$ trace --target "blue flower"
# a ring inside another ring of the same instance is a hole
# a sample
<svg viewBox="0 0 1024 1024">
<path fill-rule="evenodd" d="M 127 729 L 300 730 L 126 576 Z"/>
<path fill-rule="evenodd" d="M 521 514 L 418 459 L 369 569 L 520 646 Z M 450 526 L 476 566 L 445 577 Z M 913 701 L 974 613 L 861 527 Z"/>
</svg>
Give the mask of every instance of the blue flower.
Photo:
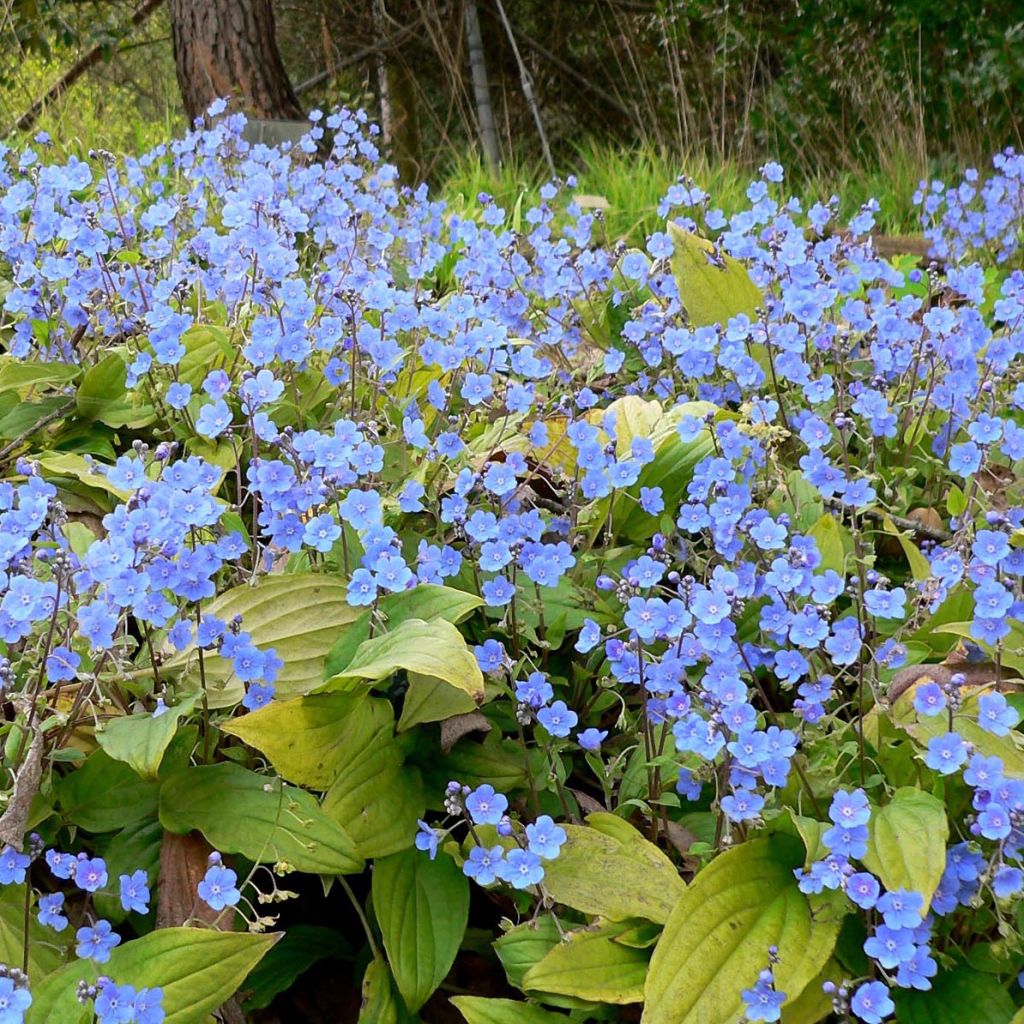
<svg viewBox="0 0 1024 1024">
<path fill-rule="evenodd" d="M 237 875 L 233 870 L 218 863 L 213 863 L 208 869 L 203 879 L 198 884 L 198 895 L 211 909 L 218 912 L 235 905 L 239 902 L 241 895 L 237 887 Z"/>
<path fill-rule="evenodd" d="M 544 859 L 553 859 L 558 857 L 560 848 L 567 838 L 565 830 L 554 823 L 553 819 L 547 815 L 541 815 L 536 822 L 526 826 L 529 850 Z"/>
<path fill-rule="evenodd" d="M 94 1004 L 99 1024 L 129 1024 L 135 1019 L 135 988 L 127 984 L 119 986 L 108 978 L 99 981 L 99 991 Z"/>
<path fill-rule="evenodd" d="M 91 959 L 99 963 L 106 963 L 110 958 L 111 952 L 121 941 L 120 935 L 113 931 L 110 922 L 105 920 L 100 920 L 92 927 L 82 927 L 76 933 L 76 955 L 83 959 Z"/>
<path fill-rule="evenodd" d="M 931 716 L 941 714 L 946 708 L 946 698 L 941 688 L 937 683 L 929 681 L 918 685 L 914 690 L 913 703 L 915 709 L 920 715 Z"/>
<path fill-rule="evenodd" d="M 885 984 L 877 981 L 862 983 L 854 992 L 851 1001 L 851 1009 L 855 1016 L 865 1024 L 879 1024 L 895 1010 L 895 1005 L 889 995 L 889 990 Z"/>
<path fill-rule="evenodd" d="M 140 914 L 148 914 L 150 895 L 147 875 L 144 870 L 140 869 L 130 875 L 122 874 L 119 878 L 121 905 L 125 911 L 133 911 Z"/>
<path fill-rule="evenodd" d="M 59 933 L 68 925 L 68 918 L 62 914 L 65 898 L 64 893 L 59 892 L 39 897 L 39 906 L 38 919 L 40 924 L 52 928 Z"/>
<path fill-rule="evenodd" d="M 829 817 L 836 825 L 847 827 L 866 825 L 869 821 L 871 812 L 866 795 L 863 790 L 858 789 L 848 792 L 839 789 L 834 796 L 829 809 Z"/>
<path fill-rule="evenodd" d="M 422 820 L 417 820 L 418 830 L 415 839 L 415 845 L 417 849 L 423 852 L 428 852 L 430 859 L 433 860 L 436 856 L 440 840 L 443 834 L 433 828 Z"/>
<path fill-rule="evenodd" d="M 497 825 L 508 807 L 508 800 L 504 795 L 497 793 L 491 785 L 485 783 L 478 787 L 465 798 L 465 807 L 474 823 L 480 825 Z"/>
<path fill-rule="evenodd" d="M 590 727 L 577 733 L 576 740 L 580 747 L 585 750 L 592 753 L 597 753 L 600 749 L 601 745 L 608 735 L 607 730 L 599 730 L 593 727 Z"/>
<path fill-rule="evenodd" d="M 30 863 L 30 859 L 27 855 L 15 850 L 9 845 L 0 850 L 0 884 L 4 885 L 15 884 L 20 884 L 25 881 L 26 871 Z"/>
<path fill-rule="evenodd" d="M 534 853 L 528 850 L 514 849 L 509 851 L 504 860 L 499 866 L 497 873 L 499 877 L 517 889 L 525 889 L 540 883 L 544 876 L 544 870 L 540 858 Z"/>
<path fill-rule="evenodd" d="M 894 969 L 901 963 L 909 961 L 913 956 L 915 949 L 913 929 L 907 928 L 894 928 L 887 925 L 881 925 L 876 928 L 875 933 L 864 942 L 864 951 L 886 969 Z"/>
<path fill-rule="evenodd" d="M 885 893 L 878 901 L 876 905 L 878 910 L 883 916 L 885 924 L 892 929 L 909 928 L 913 929 L 921 923 L 925 906 L 923 898 L 919 893 L 909 891 L 902 888 Z"/>
<path fill-rule="evenodd" d="M 858 872 L 848 877 L 845 881 L 845 891 L 850 900 L 858 907 L 867 910 L 875 906 L 880 892 L 880 885 L 873 875 L 866 872 Z"/>
<path fill-rule="evenodd" d="M 999 692 L 982 693 L 978 700 L 978 724 L 985 730 L 998 736 L 1006 736 L 1017 725 L 1019 718 L 1017 711 L 1009 705 L 1005 697 Z"/>
<path fill-rule="evenodd" d="M 553 702 L 550 706 L 541 708 L 537 713 L 538 722 L 553 736 L 559 738 L 566 738 L 579 721 L 576 713 L 568 708 L 564 701 L 559 700 Z"/>
<path fill-rule="evenodd" d="M 32 997 L 27 988 L 16 986 L 15 982 L 9 977 L 0 977 L 0 1024 L 22 1024 L 24 1017 L 32 1003 Z"/>
<path fill-rule="evenodd" d="M 462 870 L 465 875 L 476 880 L 482 886 L 490 885 L 497 880 L 503 862 L 504 850 L 499 844 L 491 848 L 476 846 L 471 849 L 468 858 L 463 864 Z"/>
<path fill-rule="evenodd" d="M 967 747 L 962 738 L 955 733 L 951 732 L 929 739 L 925 761 L 926 765 L 944 776 L 955 772 L 963 765 L 967 758 Z"/>
</svg>

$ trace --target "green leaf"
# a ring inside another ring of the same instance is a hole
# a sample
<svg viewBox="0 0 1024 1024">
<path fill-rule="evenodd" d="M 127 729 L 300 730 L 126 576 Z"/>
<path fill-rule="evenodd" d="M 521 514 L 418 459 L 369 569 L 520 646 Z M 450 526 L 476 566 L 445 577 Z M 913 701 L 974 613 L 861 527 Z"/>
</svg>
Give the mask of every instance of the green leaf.
<svg viewBox="0 0 1024 1024">
<path fill-rule="evenodd" d="M 20 968 L 23 962 L 24 942 L 24 915 L 25 885 L 4 885 L 0 891 L 0 962 Z M 41 979 L 61 967 L 61 957 L 54 945 L 54 934 L 52 930 L 41 925 L 34 914 L 29 921 L 29 975 L 34 987 Z"/>
<path fill-rule="evenodd" d="M 362 691 L 318 694 L 270 705 L 225 724 L 224 731 L 240 738 L 263 753 L 282 777 L 293 783 L 326 792 L 322 811 L 346 830 L 362 857 L 386 856 L 412 844 L 418 819 L 426 808 L 418 769 L 404 765 L 404 754 L 394 735 L 394 714 L 390 703 Z"/>
<path fill-rule="evenodd" d="M 121 356 L 116 353 L 110 353 L 98 363 L 87 370 L 77 390 L 76 401 L 79 415 L 88 419 L 103 419 L 105 413 L 111 408 L 119 404 L 126 391 L 127 368 Z"/>
<path fill-rule="evenodd" d="M 541 961 L 528 970 L 523 979 L 524 991 L 546 993 L 615 1004 L 641 1003 L 644 998 L 644 983 L 650 957 L 645 950 L 615 943 L 614 938 L 621 926 L 603 925 L 599 927 L 581 928 L 567 933 L 564 940 L 550 950 Z"/>
<path fill-rule="evenodd" d="M 869 824 L 868 851 L 862 859 L 865 866 L 880 878 L 887 891 L 903 888 L 920 893 L 924 897 L 923 916 L 940 881 L 946 864 L 946 847 L 949 831 L 944 803 L 930 794 L 914 788 L 907 787 L 896 790 L 890 802 L 873 813 Z"/>
<path fill-rule="evenodd" d="M 357 1024 L 398 1024 L 398 1010 L 391 973 L 387 963 L 383 959 L 374 958 L 368 965 L 364 974 L 361 990 L 362 1002 Z"/>
<path fill-rule="evenodd" d="M 235 615 L 242 615 L 242 626 L 261 650 L 272 646 L 283 663 L 275 683 L 277 696 L 283 699 L 309 692 L 321 684 L 325 659 L 340 630 L 359 617 L 362 611 L 347 604 L 345 582 L 320 573 L 264 575 L 255 586 L 245 585 L 231 589 L 204 606 L 204 614 L 228 621 Z M 204 659 L 205 673 L 211 708 L 227 707 L 241 700 L 243 686 L 233 674 L 230 661 L 208 653 Z M 187 671 L 196 683 L 199 678 L 197 650 L 193 646 L 168 660 L 166 670 Z"/>
<path fill-rule="evenodd" d="M 590 827 L 568 824 L 564 826 L 567 836 L 558 858 L 545 865 L 545 887 L 555 900 L 582 912 L 616 921 L 637 917 L 664 924 L 686 887 L 670 859 L 621 818 L 617 818 L 632 835 L 623 840 Z M 601 817 L 613 819 L 613 815 L 590 815 L 588 821 Z M 615 885 L 609 885 L 609 879 L 616 879 Z"/>
<path fill-rule="evenodd" d="M 141 779 L 128 764 L 112 759 L 104 750 L 97 750 L 89 756 L 81 766 L 55 781 L 58 808 L 67 820 L 89 832 L 98 833 L 113 831 L 129 826 L 156 814 L 159 787 L 155 781 Z"/>
<path fill-rule="evenodd" d="M 665 508 L 677 508 L 698 463 L 713 453 L 714 447 L 710 430 L 702 430 L 693 441 L 684 442 L 678 433 L 677 427 L 686 415 L 701 419 L 718 411 L 718 407 L 708 402 L 698 401 L 682 403 L 667 411 L 652 427 L 649 438 L 655 453 L 653 460 L 645 464 L 636 483 L 626 491 L 631 498 L 616 497 L 613 522 L 616 533 L 637 542 L 650 537 L 658 527 L 657 519 L 647 514 L 638 503 L 641 488 L 661 488 Z"/>
<path fill-rule="evenodd" d="M 715 263 L 709 258 L 714 251 L 712 243 L 689 232 L 670 222 L 668 232 L 673 241 L 674 251 L 670 264 L 690 325 L 694 327 L 726 323 L 736 315 L 745 314 L 754 320 L 757 307 L 764 305 L 764 298 L 743 265 L 731 257 L 724 255 L 715 256 Z"/>
<path fill-rule="evenodd" d="M 962 490 L 956 484 L 950 484 L 947 495 L 946 508 L 950 516 L 955 517 L 959 517 L 967 510 L 967 503 L 966 498 Z"/>
<path fill-rule="evenodd" d="M 162 987 L 165 1024 L 203 1024 L 209 1015 L 234 994 L 252 969 L 277 941 L 279 934 L 258 935 L 189 928 L 165 928 L 114 948 L 108 962 L 101 965 L 83 959 L 73 962 L 33 986 L 33 1001 L 26 1018 L 27 1024 L 80 1024 L 84 1010 L 77 998 L 78 983 L 83 980 L 93 983 L 100 974 L 129 981 L 137 988 Z"/>
<path fill-rule="evenodd" d="M 175 735 L 180 714 L 189 711 L 194 702 L 191 698 L 185 705 L 165 710 L 159 714 L 133 714 L 107 720 L 101 729 L 96 732 L 96 741 L 114 759 L 128 764 L 138 775 L 148 779 L 155 779 L 165 751 Z"/>
<path fill-rule="evenodd" d="M 565 1024 L 567 1018 L 563 1015 L 552 1013 L 539 1007 L 516 1000 L 470 996 L 454 996 L 450 1001 L 459 1011 L 468 1024 Z"/>
<path fill-rule="evenodd" d="M 32 387 L 68 384 L 80 373 L 80 367 L 59 363 L 49 363 L 27 362 L 6 357 L 0 366 L 0 394 L 11 391 L 18 391 Z"/>
<path fill-rule="evenodd" d="M 398 732 L 404 732 L 420 724 L 440 721 L 473 711 L 478 705 L 466 692 L 442 680 L 414 673 L 409 673 L 409 686 L 405 695 L 397 728 Z"/>
<path fill-rule="evenodd" d="M 477 702 L 482 701 L 484 694 L 483 676 L 475 657 L 458 630 L 450 623 L 442 619 L 427 621 L 413 618 L 405 620 L 394 629 L 361 644 L 352 660 L 337 678 L 381 680 L 401 669 L 441 679 L 463 690 Z"/>
<path fill-rule="evenodd" d="M 414 841 L 417 819 L 423 815 L 426 804 L 419 769 L 403 763 L 404 755 L 394 735 L 394 714 L 389 701 L 369 697 L 355 708 L 346 729 L 346 741 L 336 780 L 324 795 L 323 812 L 347 829 L 363 858 L 382 857 L 408 848 Z"/>
<path fill-rule="evenodd" d="M 932 989 L 926 992 L 893 990 L 893 998 L 896 1005 L 896 1019 L 902 1024 L 1008 1024 L 1016 1020 L 1014 1003 L 1004 986 L 994 977 L 977 972 L 964 965 L 941 973 L 932 980 Z"/>
<path fill-rule="evenodd" d="M 929 560 L 923 554 L 908 534 L 898 529 L 892 519 L 887 514 L 883 519 L 883 527 L 885 532 L 897 538 L 909 565 L 914 580 L 919 582 L 931 579 L 932 572 Z"/>
<path fill-rule="evenodd" d="M 492 945 L 505 970 L 509 983 L 522 990 L 524 976 L 530 968 L 543 959 L 562 939 L 552 916 L 544 916 L 511 928 Z"/>
<path fill-rule="evenodd" d="M 286 991 L 299 976 L 314 964 L 324 959 L 350 958 L 352 954 L 351 946 L 343 934 L 335 929 L 319 926 L 299 924 L 289 926 L 282 939 L 260 962 L 248 976 L 242 988 L 250 993 L 244 1004 L 246 1012 L 266 1008 L 279 993 Z"/>
<path fill-rule="evenodd" d="M 372 898 L 390 965 L 398 988 L 409 1011 L 415 1013 L 438 987 L 449 971 L 464 935 L 468 918 L 469 892 L 468 880 L 451 858 L 439 855 L 433 860 L 420 851 L 410 849 L 376 861 L 372 881 Z"/>
<path fill-rule="evenodd" d="M 780 959 L 774 970 L 778 989 L 795 1001 L 829 960 L 838 932 L 838 924 L 813 920 L 805 897 L 799 890 L 792 872 L 803 863 L 803 846 L 790 837 L 780 836 L 751 840 L 720 855 L 695 878 L 678 901 L 653 956 L 647 978 L 643 1024 L 732 1024 L 744 1014 L 740 990 L 752 986 L 764 965 L 767 947 L 777 945 Z"/>
<path fill-rule="evenodd" d="M 215 324 L 204 323 L 192 326 L 180 337 L 185 352 L 178 364 L 178 380 L 192 386 L 195 390 L 212 370 L 223 367 L 233 359 L 238 342 L 237 338 L 232 342 L 232 333 L 225 327 Z"/>
<path fill-rule="evenodd" d="M 286 863 L 297 870 L 316 874 L 343 874 L 361 871 L 363 864 L 353 840 L 343 828 L 323 813 L 312 795 L 269 776 L 256 774 L 230 762 L 210 766 L 190 767 L 175 773 L 163 782 L 160 793 L 160 820 L 168 831 L 183 834 L 197 828 L 218 851 L 240 853 L 256 863 Z"/>
<path fill-rule="evenodd" d="M 461 622 L 484 603 L 474 594 L 456 589 L 433 584 L 421 584 L 408 590 L 386 595 L 379 603 L 378 609 L 391 631 L 407 619 L 415 618 L 430 621 L 436 618 L 441 618 L 453 624 Z M 367 609 L 352 625 L 345 628 L 329 652 L 324 669 L 325 678 L 334 677 L 348 665 L 361 643 L 369 639 L 371 615 Z"/>
</svg>

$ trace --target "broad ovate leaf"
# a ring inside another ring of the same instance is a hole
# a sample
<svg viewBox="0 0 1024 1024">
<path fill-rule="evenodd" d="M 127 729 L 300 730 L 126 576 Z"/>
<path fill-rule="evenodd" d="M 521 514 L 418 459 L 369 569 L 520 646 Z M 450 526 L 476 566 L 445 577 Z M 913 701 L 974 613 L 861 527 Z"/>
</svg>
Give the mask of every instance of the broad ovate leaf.
<svg viewBox="0 0 1024 1024">
<path fill-rule="evenodd" d="M 166 779 L 160 789 L 160 819 L 167 831 L 183 834 L 196 829 L 202 833 L 213 847 L 224 852 L 239 853 L 257 863 L 287 863 L 297 870 L 317 874 L 343 874 L 361 871 L 364 863 L 351 836 L 334 820 L 327 816 L 310 793 L 287 785 L 272 776 L 260 775 L 227 761 L 213 766 L 187 767 Z"/>
<path fill-rule="evenodd" d="M 672 223 L 668 224 L 668 232 L 674 244 L 674 252 L 670 262 L 680 298 L 686 310 L 690 325 L 696 327 L 719 324 L 724 325 L 733 317 L 743 313 L 754 320 L 756 309 L 764 304 L 764 298 L 743 265 L 729 256 L 716 252 L 712 243 Z"/>
<path fill-rule="evenodd" d="M 538 962 L 527 971 L 523 978 L 523 987 L 526 992 L 548 993 L 591 1001 L 615 1004 L 639 1003 L 644 999 L 644 983 L 649 961 L 648 951 L 615 942 L 615 938 L 623 926 L 605 924 L 572 930 Z"/>
<path fill-rule="evenodd" d="M 922 915 L 926 912 L 946 866 L 946 846 L 949 830 L 944 803 L 930 794 L 912 787 L 897 789 L 888 803 L 873 813 L 869 824 L 868 851 L 862 859 L 865 866 L 880 879 L 886 890 L 905 889 L 920 893 L 924 899 Z"/>
<path fill-rule="evenodd" d="M 970 743 L 975 751 L 987 757 L 997 756 L 1003 764 L 1004 775 L 1011 778 L 1024 778 L 1024 734 L 1014 730 L 1004 736 L 999 736 L 982 728 L 978 723 L 978 699 L 989 687 L 973 687 L 962 692 L 962 701 L 954 719 L 954 728 L 963 739 Z M 914 696 L 918 688 L 929 680 L 924 676 L 898 696 L 890 710 L 892 720 L 914 739 L 920 747 L 926 748 L 930 740 L 949 732 L 946 715 L 927 716 L 918 713 L 914 706 Z"/>
<path fill-rule="evenodd" d="M 204 615 L 228 621 L 240 614 L 243 629 L 250 633 L 253 643 L 262 650 L 273 648 L 283 663 L 275 682 L 277 697 L 286 698 L 310 692 L 321 684 L 326 656 L 343 628 L 357 619 L 363 611 L 349 605 L 346 598 L 346 585 L 341 579 L 313 573 L 264 575 L 256 584 L 236 587 L 215 598 L 203 607 Z M 226 707 L 240 701 L 244 687 L 234 675 L 230 661 L 210 652 L 205 652 L 203 666 L 210 707 Z M 163 671 L 187 671 L 195 684 L 199 682 L 199 652 L 193 646 L 170 659 Z"/>
<path fill-rule="evenodd" d="M 567 838 L 558 858 L 545 865 L 545 887 L 555 900 L 583 912 L 616 921 L 639 918 L 665 924 L 686 887 L 670 859 L 626 822 L 617 817 L 626 835 L 609 835 L 592 826 L 595 821 L 606 826 L 612 815 L 594 814 L 589 817 L 590 826 L 565 824 Z"/>
<path fill-rule="evenodd" d="M 564 1015 L 553 1013 L 531 1004 L 516 1000 L 463 995 L 453 997 L 450 1001 L 460 1012 L 467 1024 L 564 1024 L 567 1019 Z"/>
<path fill-rule="evenodd" d="M 475 657 L 456 627 L 440 617 L 429 621 L 413 618 L 402 622 L 394 629 L 361 644 L 351 661 L 339 675 L 338 679 L 361 679 L 376 681 L 387 678 L 400 669 L 440 679 L 464 691 L 479 703 L 484 697 L 483 675 Z"/>
<path fill-rule="evenodd" d="M 165 1024 L 204 1024 L 208 1016 L 236 992 L 252 969 L 277 941 L 279 934 L 250 934 L 182 927 L 160 929 L 115 948 L 108 962 L 100 965 L 88 960 L 78 960 L 58 970 L 33 987 L 33 1002 L 26 1019 L 27 1024 L 80 1024 L 84 1009 L 76 997 L 79 981 L 94 982 L 98 976 L 104 975 L 129 982 L 137 988 L 162 987 Z"/>
<path fill-rule="evenodd" d="M 779 963 L 774 967 L 777 990 L 787 993 L 787 1001 L 795 1001 L 828 961 L 838 933 L 838 923 L 815 920 L 792 872 L 803 863 L 803 844 L 789 836 L 750 840 L 720 855 L 696 877 L 676 904 L 654 953 L 646 980 L 643 1024 L 732 1024 L 744 1015 L 741 991 L 752 986 L 765 965 L 766 949 L 778 946 Z"/>
<path fill-rule="evenodd" d="M 464 935 L 468 918 L 469 882 L 451 858 L 441 855 L 432 860 L 420 851 L 410 849 L 375 861 L 372 882 L 373 905 L 380 926 L 389 964 L 399 991 L 409 1011 L 414 1014 L 438 987 L 449 971 Z"/>
</svg>

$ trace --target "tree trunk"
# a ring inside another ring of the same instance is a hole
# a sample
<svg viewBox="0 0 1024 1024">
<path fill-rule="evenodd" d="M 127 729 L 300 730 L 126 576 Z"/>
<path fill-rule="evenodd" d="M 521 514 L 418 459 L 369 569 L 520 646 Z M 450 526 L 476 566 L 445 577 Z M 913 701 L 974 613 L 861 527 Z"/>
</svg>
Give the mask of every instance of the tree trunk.
<svg viewBox="0 0 1024 1024">
<path fill-rule="evenodd" d="M 483 44 L 476 0 L 466 0 L 464 16 L 471 74 L 479 128 L 481 145 L 487 166 L 492 175 L 497 173 L 500 162 L 497 133 L 492 106 Z"/>
<path fill-rule="evenodd" d="M 253 117 L 270 120 L 301 119 L 303 113 L 283 65 L 277 46 L 271 0 L 168 0 L 177 77 L 186 113 L 190 119 L 202 116 L 211 102 L 220 97 L 231 99 Z"/>
</svg>

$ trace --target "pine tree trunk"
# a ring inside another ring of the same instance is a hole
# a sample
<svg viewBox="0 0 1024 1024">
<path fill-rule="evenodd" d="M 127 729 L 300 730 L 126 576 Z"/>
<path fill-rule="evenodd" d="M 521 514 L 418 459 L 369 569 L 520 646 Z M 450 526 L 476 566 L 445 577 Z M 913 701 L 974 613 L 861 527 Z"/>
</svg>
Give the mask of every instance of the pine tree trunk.
<svg viewBox="0 0 1024 1024">
<path fill-rule="evenodd" d="M 229 98 L 253 117 L 270 120 L 302 118 L 302 110 L 284 68 L 277 46 L 271 0 L 168 0 L 177 77 L 186 113 L 191 120 L 202 115 L 213 100 L 219 97 Z"/>
</svg>

